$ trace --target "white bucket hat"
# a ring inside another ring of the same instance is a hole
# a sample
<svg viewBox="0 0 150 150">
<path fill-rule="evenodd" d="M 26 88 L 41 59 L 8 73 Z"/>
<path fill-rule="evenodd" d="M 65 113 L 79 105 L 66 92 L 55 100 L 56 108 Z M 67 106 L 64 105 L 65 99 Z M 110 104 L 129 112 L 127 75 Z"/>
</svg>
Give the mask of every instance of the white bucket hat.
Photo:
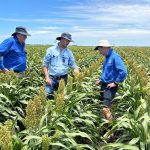
<svg viewBox="0 0 150 150">
<path fill-rule="evenodd" d="M 98 50 L 99 47 L 111 47 L 111 46 L 108 40 L 100 40 L 98 46 L 96 46 L 94 50 Z"/>
</svg>

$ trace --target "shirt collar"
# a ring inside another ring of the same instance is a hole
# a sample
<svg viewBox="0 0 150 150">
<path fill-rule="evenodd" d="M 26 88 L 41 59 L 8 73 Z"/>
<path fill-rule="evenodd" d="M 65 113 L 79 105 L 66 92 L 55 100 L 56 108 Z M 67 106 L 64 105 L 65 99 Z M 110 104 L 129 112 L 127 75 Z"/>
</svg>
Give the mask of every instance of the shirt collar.
<svg viewBox="0 0 150 150">
<path fill-rule="evenodd" d="M 21 45 L 23 45 L 24 47 L 25 43 L 20 43 L 17 37 L 15 35 L 14 37 L 15 41 Z"/>
<path fill-rule="evenodd" d="M 106 56 L 106 58 L 109 58 L 112 53 L 113 49 L 111 48 L 110 48 Z"/>
<path fill-rule="evenodd" d="M 56 50 L 60 52 L 60 50 L 58 44 L 56 46 Z M 67 50 L 67 48 L 65 48 L 61 51 L 63 52 Z"/>
</svg>

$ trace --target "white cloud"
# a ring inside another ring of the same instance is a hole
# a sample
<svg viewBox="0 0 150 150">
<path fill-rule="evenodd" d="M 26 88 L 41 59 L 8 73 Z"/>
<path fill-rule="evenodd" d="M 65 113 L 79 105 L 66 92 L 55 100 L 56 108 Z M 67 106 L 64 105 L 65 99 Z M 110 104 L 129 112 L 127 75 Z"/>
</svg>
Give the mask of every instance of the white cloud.
<svg viewBox="0 0 150 150">
<path fill-rule="evenodd" d="M 52 34 L 54 32 L 50 31 L 40 30 L 41 31 L 37 30 L 38 31 L 34 30 L 36 31 L 30 30 L 32 31 L 29 31 L 30 34 L 34 36 L 35 35 L 43 35 Z"/>
<path fill-rule="evenodd" d="M 53 26 L 46 26 L 44 27 L 40 27 L 40 29 L 49 30 L 58 30 L 63 29 L 63 27 Z"/>
<path fill-rule="evenodd" d="M 49 18 L 51 19 L 47 18 L 43 19 L 41 18 L 27 19 L 23 19 L 9 18 L 0 18 L 0 21 L 11 22 L 15 22 L 20 23 L 21 22 L 26 23 L 24 22 L 35 23 L 51 23 L 55 22 L 56 23 L 60 23 L 61 21 L 61 24 L 67 24 L 71 22 L 71 20 L 70 19 L 58 18 Z"/>
<path fill-rule="evenodd" d="M 65 6 L 57 6 L 55 11 L 51 12 L 46 12 L 45 16 L 48 18 L 37 16 L 40 18 L 26 19 L 4 18 L 0 18 L 0 21 L 7 22 L 24 23 L 28 23 L 28 28 L 31 29 L 29 32 L 33 36 L 28 41 L 34 40 L 38 42 L 49 43 L 54 41 L 56 37 L 60 35 L 63 32 L 69 32 L 73 35 L 73 39 L 82 45 L 87 45 L 85 43 L 93 45 L 101 39 L 108 39 L 114 41 L 120 40 L 121 41 L 135 40 L 147 41 L 150 37 L 150 5 L 149 0 L 141 0 L 140 2 L 136 0 L 133 2 L 128 0 L 122 1 L 117 0 L 111 1 L 111 5 L 108 1 L 100 0 L 86 0 L 86 4 L 82 1 L 77 3 L 76 5 L 71 3 Z M 56 14 L 53 16 L 48 16 L 49 13 L 52 14 Z M 61 10 L 62 13 L 60 15 L 60 11 L 56 10 Z M 31 25 L 34 24 L 34 27 Z"/>
<path fill-rule="evenodd" d="M 150 5 L 132 4 L 133 5 L 121 4 L 106 5 L 107 3 L 106 4 L 86 5 L 68 7 L 64 8 L 64 9 L 68 15 L 69 14 L 70 17 L 75 17 L 80 18 L 83 20 L 78 20 L 82 23 L 86 22 L 85 23 L 89 22 L 91 25 L 94 21 L 95 24 L 106 22 L 105 23 L 119 23 L 140 24 L 144 23 L 149 22 L 150 18 Z"/>
</svg>

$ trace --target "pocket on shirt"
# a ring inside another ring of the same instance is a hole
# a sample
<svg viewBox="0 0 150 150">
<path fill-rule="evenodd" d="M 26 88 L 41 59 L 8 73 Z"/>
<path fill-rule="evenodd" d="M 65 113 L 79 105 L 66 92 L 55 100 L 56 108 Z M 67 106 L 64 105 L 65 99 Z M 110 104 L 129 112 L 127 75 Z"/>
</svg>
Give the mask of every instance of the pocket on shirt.
<svg viewBox="0 0 150 150">
<path fill-rule="evenodd" d="M 51 56 L 50 65 L 55 66 L 56 65 L 56 61 L 57 57 L 55 56 L 53 56 L 52 58 Z"/>
<path fill-rule="evenodd" d="M 68 66 L 69 62 L 69 57 L 64 57 L 63 60 L 63 64 L 66 66 Z"/>
</svg>

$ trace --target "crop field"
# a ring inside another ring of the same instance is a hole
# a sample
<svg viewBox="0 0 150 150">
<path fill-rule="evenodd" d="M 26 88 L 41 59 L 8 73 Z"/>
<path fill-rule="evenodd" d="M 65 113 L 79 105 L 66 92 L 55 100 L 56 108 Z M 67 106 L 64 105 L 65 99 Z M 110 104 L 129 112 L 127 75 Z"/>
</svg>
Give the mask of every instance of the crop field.
<svg viewBox="0 0 150 150">
<path fill-rule="evenodd" d="M 46 100 L 45 90 L 44 88 L 45 84 L 43 71 L 42 68 L 43 58 L 49 46 L 35 45 L 27 45 L 27 71 L 23 74 L 17 74 L 12 71 L 6 74 L 0 73 L 0 149 L 3 150 L 80 150 L 150 150 L 150 67 L 150 47 L 113 47 L 123 58 L 128 70 L 128 75 L 126 80 L 121 84 L 112 105 L 111 109 L 113 116 L 112 124 L 103 118 L 102 111 L 103 105 L 99 96 L 100 89 L 95 84 L 96 79 L 98 79 L 101 74 L 102 68 L 102 63 L 104 59 L 98 52 L 93 50 L 93 47 L 83 46 L 69 46 L 75 57 L 77 64 L 81 69 L 81 74 L 74 74 L 71 69 L 69 72 L 68 84 L 64 87 L 64 83 L 61 79 L 58 91 L 54 93 L 55 100 Z"/>
</svg>

